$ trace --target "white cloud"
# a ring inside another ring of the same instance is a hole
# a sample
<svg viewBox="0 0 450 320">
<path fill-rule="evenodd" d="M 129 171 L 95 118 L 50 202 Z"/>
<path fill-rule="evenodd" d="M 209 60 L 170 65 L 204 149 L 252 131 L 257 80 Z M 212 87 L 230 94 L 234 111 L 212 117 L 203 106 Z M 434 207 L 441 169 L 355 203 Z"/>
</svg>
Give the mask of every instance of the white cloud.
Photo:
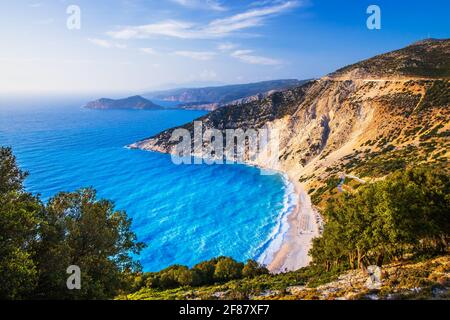
<svg viewBox="0 0 450 320">
<path fill-rule="evenodd" d="M 282 3 L 285 0 L 258 0 L 251 3 L 250 2 L 250 6 L 262 6 L 278 4 Z"/>
<path fill-rule="evenodd" d="M 187 57 L 192 59 L 199 60 L 203 61 L 210 60 L 216 55 L 216 53 L 207 51 L 178 51 L 174 52 L 174 54 L 180 56 Z"/>
<path fill-rule="evenodd" d="M 95 38 L 88 38 L 87 40 L 93 44 L 100 47 L 107 48 L 112 48 L 125 49 L 127 46 L 125 44 L 121 44 L 117 43 L 107 40 Z"/>
<path fill-rule="evenodd" d="M 195 32 L 191 30 L 194 28 L 194 24 L 185 22 L 172 20 L 168 20 L 163 22 L 152 24 L 137 26 L 126 27 L 116 31 L 107 32 L 107 34 L 114 38 L 119 39 L 143 39 L 148 38 L 154 36 L 165 36 L 179 38 L 195 38 Z"/>
<path fill-rule="evenodd" d="M 185 7 L 196 9 L 201 9 L 219 11 L 224 11 L 228 10 L 218 1 L 214 0 L 171 0 L 171 1 L 179 4 Z"/>
<path fill-rule="evenodd" d="M 218 19 L 211 22 L 208 27 L 208 31 L 213 34 L 228 34 L 232 32 L 244 29 L 262 25 L 264 19 L 268 17 L 282 12 L 292 8 L 298 5 L 298 1 L 288 1 L 283 3 L 271 6 L 260 8 L 252 9 L 242 13 L 226 18 L 222 19 Z"/>
<path fill-rule="evenodd" d="M 175 20 L 168 20 L 157 23 L 137 26 L 132 26 L 124 27 L 116 31 L 107 32 L 108 35 L 117 39 L 144 39 L 159 36 L 163 36 L 187 39 L 207 39 L 222 38 L 230 35 L 242 30 L 263 25 L 264 21 L 270 17 L 298 6 L 301 2 L 292 0 L 269 6 L 263 7 L 253 8 L 244 12 L 220 19 L 214 20 L 205 25 L 196 24 L 188 22 Z"/>
<path fill-rule="evenodd" d="M 230 42 L 226 42 L 224 43 L 220 43 L 217 47 L 217 49 L 223 52 L 229 51 L 234 49 L 238 46 L 235 44 Z"/>
<path fill-rule="evenodd" d="M 237 59 L 243 62 L 251 64 L 264 65 L 281 65 L 282 61 L 275 59 L 270 58 L 256 55 L 254 55 L 252 50 L 237 50 L 231 53 L 232 57 Z"/>
<path fill-rule="evenodd" d="M 152 48 L 140 48 L 139 50 L 144 53 L 152 55 L 155 55 L 156 53 L 156 51 Z"/>
</svg>

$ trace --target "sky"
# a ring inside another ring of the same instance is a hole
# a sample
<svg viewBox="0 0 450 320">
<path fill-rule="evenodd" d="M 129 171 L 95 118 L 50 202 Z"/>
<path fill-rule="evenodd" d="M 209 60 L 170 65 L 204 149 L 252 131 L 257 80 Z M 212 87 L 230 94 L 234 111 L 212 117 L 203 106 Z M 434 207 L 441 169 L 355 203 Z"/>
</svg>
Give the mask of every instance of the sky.
<svg viewBox="0 0 450 320">
<path fill-rule="evenodd" d="M 0 94 L 76 93 L 139 93 L 172 87 L 228 84 L 292 78 L 301 79 L 318 78 L 341 67 L 378 54 L 400 48 L 424 38 L 450 38 L 450 0 L 407 1 L 377 0 L 229 0 L 10 0 L 0 0 Z M 371 30 L 367 27 L 368 5 L 378 5 L 381 12 L 381 29 Z"/>
</svg>

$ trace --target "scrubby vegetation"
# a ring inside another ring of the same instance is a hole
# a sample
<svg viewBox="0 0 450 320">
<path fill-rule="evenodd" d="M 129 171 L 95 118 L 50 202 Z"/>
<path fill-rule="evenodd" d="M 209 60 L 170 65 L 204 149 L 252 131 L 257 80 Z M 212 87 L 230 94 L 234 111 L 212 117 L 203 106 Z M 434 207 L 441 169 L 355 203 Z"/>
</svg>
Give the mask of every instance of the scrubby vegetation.
<svg viewBox="0 0 450 320">
<path fill-rule="evenodd" d="M 336 192 L 337 187 L 340 181 L 340 178 L 336 177 L 330 177 L 325 181 L 324 185 L 320 187 L 312 194 L 311 199 L 314 204 L 316 204 L 320 203 L 323 198 L 324 194 L 328 193 L 329 194 L 337 193 Z"/>
<path fill-rule="evenodd" d="M 201 263 L 191 269 L 177 266 L 166 269 L 158 273 L 146 275 L 147 279 L 135 293 L 118 297 L 122 299 L 290 299 L 368 298 L 375 293 L 365 286 L 366 277 L 365 268 L 369 265 L 376 264 L 380 266 L 387 264 L 383 285 L 376 292 L 378 298 L 444 298 L 448 296 L 449 276 L 448 258 L 435 260 L 427 260 L 433 257 L 446 255 L 448 251 L 450 220 L 448 209 L 450 202 L 450 177 L 446 171 L 424 168 L 416 168 L 396 172 L 385 179 L 371 184 L 360 185 L 355 193 L 342 193 L 339 197 L 330 199 L 324 214 L 327 221 L 323 236 L 315 239 L 310 253 L 314 262 L 308 267 L 292 272 L 274 275 L 263 272 L 252 272 L 250 276 L 237 277 L 231 281 L 223 282 L 226 278 L 215 278 L 215 268 L 221 258 Z M 152 281 L 174 272 L 180 275 L 188 271 L 195 272 L 201 266 L 201 270 L 208 270 L 210 282 L 203 285 L 179 282 L 168 290 Z M 227 264 L 232 270 L 240 264 L 231 260 Z M 260 270 L 255 262 L 252 270 Z M 237 269 L 245 268 L 241 264 Z M 337 181 L 330 181 L 330 186 Z M 225 272 L 230 275 L 234 272 Z"/>
<path fill-rule="evenodd" d="M 370 75 L 384 76 L 388 75 L 437 78 L 450 78 L 449 42 L 447 39 L 440 40 L 436 39 L 429 39 L 421 42 L 415 43 L 405 48 L 395 51 L 380 55 L 374 57 L 343 68 L 336 71 L 333 75 L 340 76 L 352 71 L 356 69 L 361 70 Z"/>
<path fill-rule="evenodd" d="M 141 281 L 135 292 L 131 294 L 118 296 L 117 299 L 136 299 L 140 300 L 153 299 L 248 299 L 257 299 L 273 297 L 273 296 L 286 294 L 286 289 L 291 286 L 304 285 L 315 287 L 336 279 L 343 269 L 334 269 L 327 272 L 320 267 L 314 266 L 301 269 L 297 271 L 273 275 L 266 272 L 262 274 L 254 274 L 229 281 L 223 282 L 216 282 L 213 280 L 209 285 L 193 286 L 179 286 L 175 288 L 169 289 L 156 288 L 147 282 Z"/>
<path fill-rule="evenodd" d="M 228 281 L 245 278 L 253 278 L 260 275 L 269 273 L 267 269 L 256 262 L 252 260 L 248 260 L 246 264 L 238 262 L 229 257 L 214 258 L 208 261 L 201 262 L 190 269 L 185 266 L 177 265 L 171 266 L 158 272 L 152 272 L 143 274 L 139 280 L 140 285 L 148 288 L 159 289 L 172 289 L 182 287 L 195 287 L 220 283 L 224 283 Z"/>
<path fill-rule="evenodd" d="M 281 274 L 269 274 L 267 269 L 251 259 L 244 264 L 229 257 L 220 257 L 199 263 L 191 268 L 175 265 L 158 272 L 143 273 L 130 254 L 138 254 L 144 245 L 136 241 L 136 236 L 131 230 L 131 221 L 124 212 L 116 211 L 110 201 L 96 199 L 95 190 L 85 189 L 71 193 L 59 193 L 44 205 L 39 198 L 24 191 L 23 182 L 27 175 L 18 168 L 10 148 L 0 148 L 0 299 L 7 299 L 278 299 L 292 299 L 367 298 L 374 294 L 363 285 L 367 277 L 364 271 L 369 264 L 385 265 L 383 284 L 376 293 L 378 298 L 448 298 L 449 278 L 449 265 L 448 250 L 450 223 L 450 177 L 447 170 L 423 167 L 400 170 L 377 182 L 359 185 L 353 192 L 339 194 L 328 201 L 324 214 L 326 222 L 322 237 L 315 239 L 310 253 L 314 261 L 309 267 Z M 79 265 L 82 271 L 82 290 L 67 290 L 66 283 L 67 275 L 66 270 L 69 265 Z M 338 179 L 329 179 L 326 189 L 333 188 Z"/>
<path fill-rule="evenodd" d="M 350 268 L 363 267 L 372 264 L 381 266 L 384 262 L 402 258 L 408 254 L 413 255 L 425 252 L 446 253 L 450 237 L 450 217 L 448 209 L 450 205 L 450 175 L 444 171 L 433 170 L 426 168 L 416 168 L 397 172 L 385 179 L 374 183 L 361 186 L 356 193 L 348 193 L 336 198 L 330 199 L 324 213 L 327 222 L 322 237 L 315 239 L 310 253 L 315 264 L 320 264 L 328 271 L 333 266 L 339 265 Z"/>
<path fill-rule="evenodd" d="M 424 97 L 418 106 L 416 112 L 422 111 L 432 107 L 436 107 L 449 106 L 450 104 L 450 81 L 446 80 L 439 80 L 433 82 L 432 86 L 428 89 Z"/>
<path fill-rule="evenodd" d="M 403 299 L 450 299 L 450 294 L 449 290 L 450 282 L 450 255 L 434 258 L 430 258 L 420 262 L 412 260 L 403 261 L 390 264 L 383 267 L 382 280 L 377 289 L 368 288 L 367 283 L 368 278 L 366 273 L 359 270 L 355 270 L 344 272 L 336 279 L 323 285 L 312 288 L 307 286 L 293 287 L 289 287 L 287 291 L 268 298 L 273 299 L 384 299 L 396 300 Z"/>
</svg>

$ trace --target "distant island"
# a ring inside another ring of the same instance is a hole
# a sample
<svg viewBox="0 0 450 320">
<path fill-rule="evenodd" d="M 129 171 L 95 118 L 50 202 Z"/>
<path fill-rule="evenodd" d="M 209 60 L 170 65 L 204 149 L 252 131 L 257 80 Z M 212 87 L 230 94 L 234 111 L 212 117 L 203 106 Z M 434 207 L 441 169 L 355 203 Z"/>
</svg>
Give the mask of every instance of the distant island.
<svg viewBox="0 0 450 320">
<path fill-rule="evenodd" d="M 130 97 L 116 100 L 107 98 L 103 98 L 93 101 L 87 103 L 85 107 L 89 109 L 106 110 L 120 109 L 141 110 L 160 110 L 165 108 L 161 106 L 156 104 L 149 100 L 142 97 L 142 96 L 137 95 Z"/>
</svg>

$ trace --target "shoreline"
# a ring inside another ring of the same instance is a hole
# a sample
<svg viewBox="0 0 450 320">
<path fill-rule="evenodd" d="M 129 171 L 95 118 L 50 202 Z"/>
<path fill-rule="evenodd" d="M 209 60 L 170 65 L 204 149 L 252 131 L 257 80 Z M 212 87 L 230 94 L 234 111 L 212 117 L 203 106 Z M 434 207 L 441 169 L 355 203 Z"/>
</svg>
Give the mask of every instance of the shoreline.
<svg viewBox="0 0 450 320">
<path fill-rule="evenodd" d="M 308 254 L 312 244 L 312 239 L 320 235 L 320 229 L 321 219 L 319 214 L 313 207 L 309 196 L 304 189 L 303 185 L 298 182 L 289 174 L 285 172 L 281 172 L 287 179 L 289 183 L 293 185 L 295 193 L 297 197 L 295 205 L 291 212 L 287 214 L 287 221 L 288 229 L 281 235 L 282 239 L 280 246 L 273 254 L 270 262 L 266 265 L 271 273 L 281 273 L 289 271 L 294 271 L 307 266 L 312 261 Z"/>
<path fill-rule="evenodd" d="M 256 167 L 262 170 L 266 170 L 274 172 L 282 176 L 286 187 L 288 190 L 292 185 L 293 191 L 287 193 L 287 212 L 281 210 L 279 219 L 280 223 L 279 227 L 274 230 L 275 235 L 267 241 L 268 246 L 257 259 L 258 262 L 266 266 L 270 272 L 274 274 L 297 270 L 303 267 L 308 266 L 311 261 L 308 253 L 312 245 L 312 240 L 316 237 L 320 235 L 320 230 L 323 223 L 320 214 L 313 207 L 309 196 L 304 189 L 304 186 L 294 178 L 291 174 L 286 171 L 275 169 L 252 162 L 245 162 L 244 165 Z M 162 153 L 171 153 L 158 150 L 141 148 L 134 143 L 124 147 L 131 149 L 138 149 Z M 296 197 L 293 209 L 289 211 L 290 201 L 289 197 L 293 195 Z M 280 242 L 278 246 L 276 242 Z"/>
<path fill-rule="evenodd" d="M 261 245 L 265 249 L 257 256 L 256 260 L 261 264 L 266 266 L 270 265 L 275 256 L 284 243 L 284 237 L 287 233 L 289 229 L 289 217 L 295 210 L 298 205 L 298 194 L 295 189 L 294 185 L 286 174 L 280 171 L 271 170 L 282 178 L 284 187 L 284 197 L 283 201 L 284 205 L 282 209 L 278 211 L 276 224 L 269 236 Z M 268 168 L 263 170 L 269 170 Z"/>
<path fill-rule="evenodd" d="M 270 273 L 275 274 L 298 270 L 309 265 L 312 260 L 308 253 L 312 246 L 312 240 L 321 234 L 323 227 L 323 221 L 321 216 L 317 210 L 313 207 L 310 197 L 301 183 L 290 173 L 286 170 L 275 169 L 258 164 L 246 162 L 245 165 L 254 166 L 262 170 L 266 170 L 276 172 L 283 177 L 286 188 L 293 187 L 293 193 L 296 197 L 294 207 L 285 214 L 283 209 L 280 213 L 280 218 L 281 224 L 280 228 L 282 232 L 277 234 L 277 237 L 271 239 L 268 246 L 260 256 L 257 261 L 267 267 Z M 286 230 L 282 231 L 284 223 L 287 227 Z M 281 244 L 277 245 L 277 241 L 281 240 Z M 273 244 L 276 248 L 270 248 Z M 287 197 L 291 196 L 288 192 Z M 289 206 L 289 199 L 287 204 Z"/>
</svg>

